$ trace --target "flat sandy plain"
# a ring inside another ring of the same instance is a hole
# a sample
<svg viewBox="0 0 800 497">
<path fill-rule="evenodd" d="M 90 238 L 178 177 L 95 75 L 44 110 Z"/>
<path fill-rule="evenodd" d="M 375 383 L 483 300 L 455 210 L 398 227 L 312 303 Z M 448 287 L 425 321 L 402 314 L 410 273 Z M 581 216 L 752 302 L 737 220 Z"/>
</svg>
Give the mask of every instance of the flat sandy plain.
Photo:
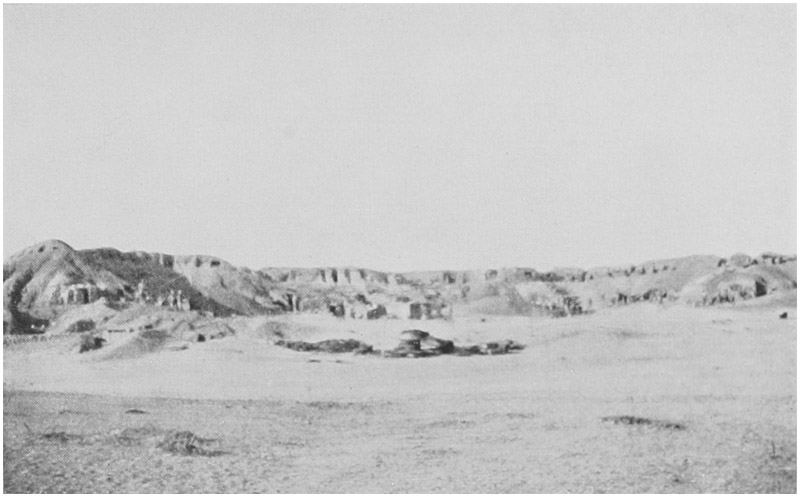
<svg viewBox="0 0 800 497">
<path fill-rule="evenodd" d="M 272 345 L 263 331 L 265 318 L 242 320 L 235 336 L 101 362 L 71 349 L 75 337 L 4 347 L 4 492 L 158 493 L 195 492 L 383 493 L 387 492 L 516 493 L 612 492 L 617 493 L 796 492 L 797 323 L 794 301 L 783 306 L 696 308 L 638 305 L 565 319 L 457 315 L 453 321 L 343 321 L 319 315 L 269 318 L 290 339 L 358 338 L 381 347 L 394 346 L 400 331 L 417 327 L 462 344 L 506 338 L 522 342 L 528 348 L 512 355 L 406 359 L 296 352 Z M 217 441 L 215 456 L 183 456 L 165 452 L 156 446 L 170 430 L 186 430 Z M 683 430 L 647 425 L 613 424 L 602 417 L 628 415 L 684 425 Z M 777 318 L 788 309 L 789 319 Z"/>
</svg>

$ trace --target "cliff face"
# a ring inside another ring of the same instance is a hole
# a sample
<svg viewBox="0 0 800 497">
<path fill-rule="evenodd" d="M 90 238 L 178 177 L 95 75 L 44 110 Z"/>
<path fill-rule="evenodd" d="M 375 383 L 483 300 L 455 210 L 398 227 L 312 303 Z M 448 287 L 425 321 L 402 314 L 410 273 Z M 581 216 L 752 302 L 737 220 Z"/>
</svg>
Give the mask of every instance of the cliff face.
<svg viewBox="0 0 800 497">
<path fill-rule="evenodd" d="M 384 286 L 388 286 L 399 283 L 395 274 L 354 267 L 322 267 L 320 268 L 264 268 L 259 272 L 275 283 L 284 283 L 310 285 L 322 287 L 349 286 L 357 288 L 366 288 L 369 284 Z"/>
<path fill-rule="evenodd" d="M 206 297 L 215 301 L 241 314 L 254 314 L 279 311 L 281 307 L 270 296 L 271 279 L 266 275 L 251 270 L 247 268 L 237 268 L 225 261 L 216 257 L 195 255 L 197 256 L 176 256 L 174 260 L 173 271 L 186 278 L 189 283 Z"/>
<path fill-rule="evenodd" d="M 392 273 L 354 267 L 298 268 L 266 268 L 258 271 L 234 266 L 217 257 L 200 255 L 184 256 L 142 252 L 123 252 L 110 248 L 77 251 L 62 241 L 50 240 L 34 245 L 8 258 L 4 263 L 4 331 L 25 332 L 42 329 L 46 322 L 77 306 L 103 299 L 119 303 L 134 302 L 201 311 L 218 315 L 327 310 L 332 305 L 345 304 L 352 307 L 383 305 L 401 315 L 412 302 L 461 303 L 476 312 L 567 314 L 643 301 L 676 301 L 698 305 L 710 305 L 749 299 L 796 288 L 796 257 L 770 253 L 754 257 L 739 253 L 725 259 L 713 255 L 651 261 L 637 265 L 593 268 L 558 268 L 544 273 L 528 267 L 461 271 L 448 270 Z"/>
<path fill-rule="evenodd" d="M 145 291 L 152 295 L 165 294 L 170 290 L 183 292 L 188 298 L 194 301 L 195 308 L 221 314 L 229 314 L 234 311 L 204 296 L 181 275 L 173 270 L 173 257 L 163 254 L 151 254 L 140 252 L 124 253 L 111 248 L 77 251 L 64 242 L 49 240 L 30 247 L 8 258 L 4 263 L 4 331 L 27 331 L 41 327 L 43 321 L 50 320 L 77 305 L 88 304 L 101 299 L 112 301 L 132 300 L 139 282 L 143 282 Z"/>
</svg>

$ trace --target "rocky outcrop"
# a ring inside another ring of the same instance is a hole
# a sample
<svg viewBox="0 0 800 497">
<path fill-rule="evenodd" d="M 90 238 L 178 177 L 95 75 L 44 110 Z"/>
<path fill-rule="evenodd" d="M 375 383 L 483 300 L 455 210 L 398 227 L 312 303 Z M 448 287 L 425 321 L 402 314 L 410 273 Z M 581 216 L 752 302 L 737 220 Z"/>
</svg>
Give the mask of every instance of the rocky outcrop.
<svg viewBox="0 0 800 497">
<path fill-rule="evenodd" d="M 122 288 L 108 298 L 114 301 L 141 301 L 160 306 L 192 309 L 223 316 L 237 312 L 237 310 L 205 294 L 202 289 L 195 286 L 182 274 L 176 270 L 178 257 L 160 253 L 134 252 L 124 252 L 111 248 L 84 250 L 78 252 L 82 258 L 94 267 L 99 267 L 115 275 L 122 283 Z"/>
<path fill-rule="evenodd" d="M 248 315 L 255 314 L 280 312 L 282 308 L 270 295 L 272 280 L 267 275 L 244 268 L 237 268 L 220 258 L 209 256 L 193 255 L 195 256 L 174 256 L 173 271 L 186 278 L 190 285 L 199 291 L 205 296 L 239 313 Z"/>
<path fill-rule="evenodd" d="M 25 331 L 37 331 L 48 320 L 58 315 L 64 306 L 94 301 L 104 295 L 115 294 L 123 289 L 125 282 L 110 272 L 89 263 L 76 251 L 66 243 L 56 240 L 49 240 L 27 248 L 4 261 L 4 332 Z"/>
</svg>

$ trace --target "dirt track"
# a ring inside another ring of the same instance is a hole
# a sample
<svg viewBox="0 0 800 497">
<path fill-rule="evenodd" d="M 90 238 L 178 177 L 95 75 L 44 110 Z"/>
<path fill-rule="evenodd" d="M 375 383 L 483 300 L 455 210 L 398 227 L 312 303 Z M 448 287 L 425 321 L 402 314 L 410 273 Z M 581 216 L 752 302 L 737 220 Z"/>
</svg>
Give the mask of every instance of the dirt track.
<svg viewBox="0 0 800 497">
<path fill-rule="evenodd" d="M 796 492 L 796 317 L 779 321 L 776 309 L 696 309 L 637 306 L 581 318 L 554 320 L 494 317 L 430 324 L 430 331 L 443 338 L 468 341 L 508 338 L 526 343 L 527 349 L 514 355 L 407 359 L 311 354 L 278 348 L 245 333 L 175 351 L 165 351 L 128 360 L 89 362 L 66 353 L 51 342 L 31 347 L 9 347 L 4 354 L 4 491 L 9 492 L 575 492 Z M 168 430 L 189 430 L 203 437 L 219 439 L 223 454 L 215 457 L 175 456 L 155 448 Z M 402 322 L 310 324 L 305 317 L 301 339 L 343 336 L 376 341 Z M 686 430 L 603 422 L 603 416 L 628 415 L 683 424 Z M 135 407 L 145 414 L 125 413 Z"/>
</svg>

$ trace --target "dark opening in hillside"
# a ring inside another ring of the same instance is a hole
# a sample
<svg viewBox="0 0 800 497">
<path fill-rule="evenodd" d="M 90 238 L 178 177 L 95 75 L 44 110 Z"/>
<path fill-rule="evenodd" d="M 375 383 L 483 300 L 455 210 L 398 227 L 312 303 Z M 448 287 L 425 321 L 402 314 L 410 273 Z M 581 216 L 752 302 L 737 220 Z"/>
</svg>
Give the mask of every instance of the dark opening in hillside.
<svg viewBox="0 0 800 497">
<path fill-rule="evenodd" d="M 767 294 L 766 282 L 764 281 L 756 280 L 755 283 L 755 296 L 758 297 L 762 296 Z"/>
</svg>

